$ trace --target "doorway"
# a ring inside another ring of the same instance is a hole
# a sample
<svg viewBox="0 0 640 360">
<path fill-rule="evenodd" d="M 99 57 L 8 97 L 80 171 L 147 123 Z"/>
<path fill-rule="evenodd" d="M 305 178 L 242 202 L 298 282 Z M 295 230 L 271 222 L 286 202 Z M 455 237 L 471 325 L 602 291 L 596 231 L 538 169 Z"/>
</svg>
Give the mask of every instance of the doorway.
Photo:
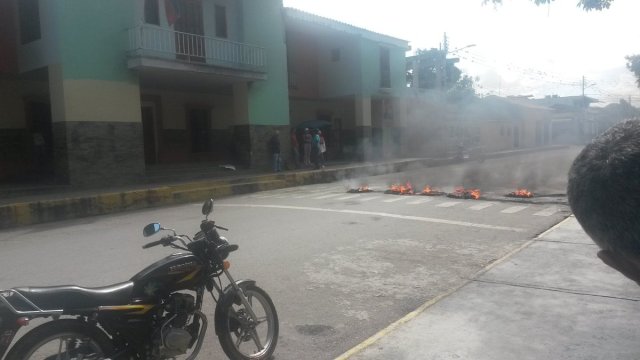
<svg viewBox="0 0 640 360">
<path fill-rule="evenodd" d="M 141 113 L 143 130 L 144 152 L 145 164 L 156 164 L 158 160 L 157 147 L 157 132 L 156 111 L 155 104 L 151 103 L 142 103 Z"/>
<path fill-rule="evenodd" d="M 31 155 L 33 170 L 35 174 L 49 175 L 53 174 L 53 144 L 52 123 L 50 103 L 35 101 L 27 101 L 25 107 L 27 125 L 30 134 L 32 154 Z"/>
<path fill-rule="evenodd" d="M 205 62 L 206 56 L 204 40 L 204 29 L 202 13 L 202 0 L 177 0 L 179 8 L 180 16 L 176 21 L 174 25 L 175 31 L 175 35 L 177 59 L 192 62 Z"/>
</svg>

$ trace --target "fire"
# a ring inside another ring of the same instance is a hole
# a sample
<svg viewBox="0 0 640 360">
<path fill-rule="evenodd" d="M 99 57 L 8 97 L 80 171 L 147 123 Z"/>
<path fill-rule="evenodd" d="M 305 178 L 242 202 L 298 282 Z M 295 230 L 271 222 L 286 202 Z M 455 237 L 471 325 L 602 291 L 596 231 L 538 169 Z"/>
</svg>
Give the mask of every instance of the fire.
<svg viewBox="0 0 640 360">
<path fill-rule="evenodd" d="M 407 181 L 406 185 L 396 184 L 392 184 L 387 192 L 390 193 L 402 195 L 410 195 L 414 194 L 413 188 L 411 183 Z"/>
<path fill-rule="evenodd" d="M 534 196 L 534 194 L 528 190 L 523 188 L 518 188 L 517 190 L 506 195 L 512 197 L 530 198 Z"/>
<path fill-rule="evenodd" d="M 447 195 L 448 197 L 466 199 L 479 199 L 481 195 L 481 193 L 479 189 L 466 189 L 461 186 L 457 186 L 459 187 L 455 187 L 454 192 Z"/>
<path fill-rule="evenodd" d="M 363 185 L 361 185 L 357 188 L 348 190 L 348 192 L 353 193 L 359 193 L 372 192 L 373 190 L 369 188 L 369 186 L 365 184 Z"/>
<path fill-rule="evenodd" d="M 439 190 L 428 185 L 427 185 L 423 188 L 422 193 L 422 195 L 433 196 L 445 195 L 444 194 L 444 192 L 440 191 Z"/>
</svg>

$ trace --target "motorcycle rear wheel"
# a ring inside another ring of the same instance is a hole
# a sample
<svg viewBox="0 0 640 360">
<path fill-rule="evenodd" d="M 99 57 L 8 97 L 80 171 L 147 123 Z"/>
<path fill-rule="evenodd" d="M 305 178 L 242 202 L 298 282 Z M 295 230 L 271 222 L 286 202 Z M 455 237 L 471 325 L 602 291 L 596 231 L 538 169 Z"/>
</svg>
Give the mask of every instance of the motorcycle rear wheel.
<svg viewBox="0 0 640 360">
<path fill-rule="evenodd" d="M 221 346 L 226 355 L 233 360 L 263 360 L 270 359 L 275 350 L 278 338 L 279 326 L 278 319 L 275 307 L 269 295 L 262 289 L 254 285 L 245 285 L 242 289 L 258 320 L 257 324 L 252 322 L 243 305 L 238 305 L 232 302 L 227 309 L 223 309 L 223 332 L 218 335 Z"/>
<path fill-rule="evenodd" d="M 35 328 L 20 338 L 7 356 L 6 360 L 35 360 L 68 359 L 98 360 L 107 358 L 113 350 L 110 339 L 98 328 L 77 320 L 65 319 L 61 320 L 50 321 Z"/>
</svg>

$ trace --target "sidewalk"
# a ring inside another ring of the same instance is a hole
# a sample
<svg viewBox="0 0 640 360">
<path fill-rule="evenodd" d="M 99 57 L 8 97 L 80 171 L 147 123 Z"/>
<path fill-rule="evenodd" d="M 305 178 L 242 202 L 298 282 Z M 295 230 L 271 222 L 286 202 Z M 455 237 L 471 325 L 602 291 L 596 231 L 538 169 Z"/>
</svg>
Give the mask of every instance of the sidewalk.
<svg viewBox="0 0 640 360">
<path fill-rule="evenodd" d="M 555 227 L 525 245 L 518 251 L 498 261 L 462 286 L 423 306 L 338 358 L 342 360 L 379 359 L 409 360 L 450 359 L 496 360 L 533 359 L 640 359 L 640 328 L 637 321 L 640 310 L 640 287 L 605 265 L 596 256 L 597 248 L 580 227 L 574 217 L 570 217 Z"/>
<path fill-rule="evenodd" d="M 18 226 L 71 219 L 155 207 L 202 201 L 207 198 L 215 198 L 246 193 L 319 183 L 326 183 L 346 179 L 379 175 L 423 167 L 446 165 L 457 161 L 451 158 L 413 158 L 377 162 L 328 164 L 325 169 L 317 170 L 302 169 L 277 173 L 259 173 L 254 170 L 247 170 L 234 172 L 225 170 L 215 171 L 201 169 L 191 174 L 185 169 L 175 166 L 154 173 L 149 179 L 149 183 L 100 189 L 78 190 L 69 186 L 21 187 L 0 188 L 0 229 Z M 497 152 L 483 155 L 488 159 L 563 148 L 565 146 L 549 146 L 542 148 L 530 148 Z"/>
<path fill-rule="evenodd" d="M 202 201 L 207 198 L 216 198 L 234 195 L 318 183 L 326 183 L 340 180 L 398 172 L 417 167 L 426 167 L 450 163 L 452 159 L 402 159 L 380 162 L 330 164 L 320 170 L 303 169 L 274 173 L 258 173 L 249 171 L 225 172 L 210 174 L 208 178 L 193 178 L 185 171 L 183 180 L 176 180 L 175 176 L 168 178 L 157 177 L 158 181 L 152 184 L 143 184 L 97 189 L 79 190 L 68 187 L 54 187 L 27 189 L 14 195 L 0 196 L 0 229 L 18 226 L 113 213 L 124 211 Z"/>
</svg>

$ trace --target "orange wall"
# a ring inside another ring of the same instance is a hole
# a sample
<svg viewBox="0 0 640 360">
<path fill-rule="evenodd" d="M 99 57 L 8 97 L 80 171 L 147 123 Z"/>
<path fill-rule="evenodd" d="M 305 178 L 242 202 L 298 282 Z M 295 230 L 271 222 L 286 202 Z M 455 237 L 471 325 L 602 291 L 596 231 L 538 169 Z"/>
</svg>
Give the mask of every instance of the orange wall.
<svg viewBox="0 0 640 360">
<path fill-rule="evenodd" d="M 318 53 L 318 46 L 317 39 L 312 36 L 306 35 L 303 33 L 288 31 L 287 35 L 288 65 L 291 77 L 290 81 L 294 86 L 289 86 L 289 94 L 291 97 L 310 98 L 314 98 L 318 97 L 318 65 L 317 61 Z"/>
</svg>

